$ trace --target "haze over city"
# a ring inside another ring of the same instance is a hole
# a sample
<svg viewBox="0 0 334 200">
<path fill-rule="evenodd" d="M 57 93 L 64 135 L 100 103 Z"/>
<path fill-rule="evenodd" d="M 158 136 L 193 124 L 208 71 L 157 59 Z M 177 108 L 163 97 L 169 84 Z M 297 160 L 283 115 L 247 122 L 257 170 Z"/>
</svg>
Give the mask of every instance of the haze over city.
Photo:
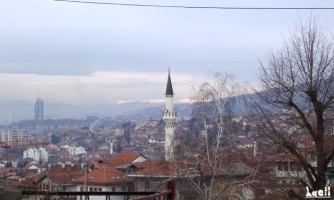
<svg viewBox="0 0 334 200">
<path fill-rule="evenodd" d="M 264 61 L 269 50 L 280 48 L 284 36 L 288 36 L 290 31 L 299 20 L 305 21 L 312 16 L 317 17 L 319 25 L 333 32 L 332 10 L 232 10 L 165 8 L 118 6 L 71 3 L 48 0 L 44 1 L 36 0 L 14 0 L 9 2 L 3 2 L 0 10 L 1 26 L 0 39 L 0 85 L 1 93 L 0 102 L 4 103 L 21 100 L 33 103 L 39 94 L 46 102 L 72 104 L 96 104 L 135 101 L 162 101 L 168 68 L 171 68 L 176 100 L 188 99 L 191 95 L 193 85 L 210 79 L 210 72 L 223 71 L 235 74 L 239 81 L 256 83 L 259 60 Z M 196 6 L 275 7 L 334 7 L 333 1 L 251 1 L 144 1 L 145 4 L 180 5 Z M 122 3 L 137 3 L 134 1 L 122 1 Z"/>
<path fill-rule="evenodd" d="M 260 0 L 247 1 L 237 0 L 178 1 L 146 0 L 14 0 L 2 2 L 0 11 L 0 200 L 58 199 L 125 200 L 167 199 L 172 200 L 202 200 L 315 199 L 333 199 L 334 166 L 334 42 L 333 1 L 289 0 L 276 1 Z"/>
</svg>

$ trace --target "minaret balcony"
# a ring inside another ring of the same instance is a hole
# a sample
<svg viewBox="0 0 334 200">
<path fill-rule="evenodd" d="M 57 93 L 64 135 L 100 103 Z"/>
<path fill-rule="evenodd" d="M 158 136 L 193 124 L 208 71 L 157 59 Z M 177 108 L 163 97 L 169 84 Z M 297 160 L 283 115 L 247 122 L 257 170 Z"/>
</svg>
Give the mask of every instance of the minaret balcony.
<svg viewBox="0 0 334 200">
<path fill-rule="evenodd" d="M 177 115 L 177 113 L 175 112 L 165 112 L 164 115 L 164 117 L 176 117 Z"/>
</svg>

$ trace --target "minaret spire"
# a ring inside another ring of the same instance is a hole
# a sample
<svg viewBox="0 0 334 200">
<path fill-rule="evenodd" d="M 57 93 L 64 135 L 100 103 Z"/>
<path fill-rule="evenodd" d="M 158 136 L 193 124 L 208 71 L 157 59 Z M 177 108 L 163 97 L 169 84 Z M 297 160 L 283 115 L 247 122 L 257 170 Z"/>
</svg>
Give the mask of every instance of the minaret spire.
<svg viewBox="0 0 334 200">
<path fill-rule="evenodd" d="M 170 69 L 168 69 L 168 77 L 166 91 L 165 95 L 167 95 L 165 96 L 169 95 L 173 96 L 174 95 L 173 90 L 171 79 L 170 74 Z"/>
<path fill-rule="evenodd" d="M 165 122 L 165 160 L 168 161 L 172 161 L 174 158 L 174 139 L 175 131 L 176 113 L 174 110 L 174 102 L 173 98 L 174 94 L 173 91 L 171 78 L 170 73 L 170 68 L 168 71 L 168 75 L 166 91 L 165 95 L 166 97 L 166 105 L 163 118 Z"/>
</svg>

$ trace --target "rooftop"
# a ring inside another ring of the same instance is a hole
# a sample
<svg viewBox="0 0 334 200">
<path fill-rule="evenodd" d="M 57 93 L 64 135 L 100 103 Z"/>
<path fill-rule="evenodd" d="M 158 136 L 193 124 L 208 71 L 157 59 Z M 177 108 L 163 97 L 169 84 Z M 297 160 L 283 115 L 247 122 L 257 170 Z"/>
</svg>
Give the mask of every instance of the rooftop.
<svg viewBox="0 0 334 200">
<path fill-rule="evenodd" d="M 124 182 L 131 182 L 132 180 L 132 178 L 126 176 L 120 171 L 108 166 L 104 166 L 91 172 L 87 174 L 87 183 L 107 184 L 110 184 Z M 76 182 L 81 183 L 85 182 L 85 176 L 82 176 L 76 180 Z"/>
</svg>

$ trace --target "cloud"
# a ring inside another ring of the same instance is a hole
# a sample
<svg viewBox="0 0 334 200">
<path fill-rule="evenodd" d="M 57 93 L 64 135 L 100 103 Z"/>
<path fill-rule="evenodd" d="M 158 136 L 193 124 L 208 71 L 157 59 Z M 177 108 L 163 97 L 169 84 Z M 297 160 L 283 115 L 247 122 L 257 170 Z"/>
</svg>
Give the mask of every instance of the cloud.
<svg viewBox="0 0 334 200">
<path fill-rule="evenodd" d="M 282 44 L 282 35 L 289 36 L 289 28 L 300 18 L 305 21 L 310 15 L 310 11 L 279 10 L 275 11 L 269 10 L 241 10 L 173 9 L 137 8 L 121 6 L 102 6 L 73 4 L 53 1 L 27 0 L 3 1 L 0 11 L 0 44 L 0 88 L 2 92 L 0 98 L 1 102 L 19 99 L 34 102 L 39 92 L 41 97 L 47 101 L 80 104 L 112 103 L 122 101 L 143 101 L 163 98 L 167 76 L 166 72 L 168 67 L 172 67 L 172 77 L 176 101 L 191 97 L 191 85 L 210 79 L 204 74 L 210 71 L 225 71 L 235 74 L 239 80 L 253 82 L 256 78 L 259 60 L 265 61 L 265 54 L 271 48 L 276 49 Z M 213 0 L 194 3 L 200 5 L 253 7 L 257 6 L 296 7 L 302 5 L 306 7 L 329 7 L 334 3 L 326 1 L 320 3 L 309 0 L 287 1 L 273 2 L 256 0 L 251 2 L 239 1 L 222 2 Z M 319 24 L 332 31 L 334 26 L 333 13 L 329 10 L 314 10 L 313 14 L 319 18 Z M 189 4 L 188 0 L 177 1 L 173 0 L 168 4 Z M 148 0 L 155 4 L 167 2 Z"/>
<path fill-rule="evenodd" d="M 140 100 L 134 101 L 136 100 L 124 101 L 120 101 L 116 102 L 117 104 L 132 103 L 138 102 L 145 103 L 154 103 L 158 104 L 165 103 L 165 99 L 151 99 L 149 100 Z"/>
<path fill-rule="evenodd" d="M 112 103 L 128 101 L 159 102 L 163 99 L 166 87 L 167 77 L 167 73 L 141 72 L 104 71 L 103 71 L 96 71 L 89 76 L 71 75 L 66 76 L 56 75 L 20 74 L 0 74 L 0 88 L 2 92 L 1 102 L 12 101 L 19 99 L 32 102 L 36 99 L 38 94 L 46 101 L 51 102 L 75 104 L 95 104 Z M 188 98 L 191 94 L 191 87 L 193 83 L 206 79 L 206 76 L 194 73 L 172 73 L 171 75 L 176 99 Z"/>
<path fill-rule="evenodd" d="M 0 30 L 0 73 L 26 73 L 80 75 L 89 75 L 96 71 L 113 71 L 118 70 L 141 71 L 157 71 L 169 66 L 177 67 L 179 71 L 203 73 L 208 70 L 225 70 L 249 80 L 256 78 L 255 73 L 242 73 L 245 68 L 250 72 L 256 71 L 258 66 L 258 58 L 263 56 L 268 48 L 282 44 L 282 34 L 288 34 L 288 29 L 298 17 L 309 16 L 309 11 L 301 11 L 297 14 L 293 11 L 251 11 L 247 10 L 223 11 L 201 9 L 197 10 L 138 8 L 115 6 L 105 6 L 83 5 L 52 1 L 37 1 L 12 0 L 16 2 L 4 2 L 0 10 Z M 256 1 L 249 3 L 242 1 L 225 2 L 217 1 L 197 2 L 198 5 L 236 6 L 279 6 L 294 6 L 302 3 L 305 7 L 313 5 L 313 1 L 299 1 L 279 3 Z M 333 20 L 328 20 L 332 15 L 331 11 L 321 10 L 323 11 L 314 11 L 328 28 L 334 27 Z M 169 4 L 190 4 L 186 1 L 174 1 Z M 330 3 L 322 2 L 323 6 Z M 167 2 L 159 1 L 164 4 Z"/>
<path fill-rule="evenodd" d="M 190 103 L 188 104 L 196 103 L 196 100 L 191 98 L 185 98 L 187 99 L 182 99 L 178 101 L 181 103 Z"/>
</svg>

